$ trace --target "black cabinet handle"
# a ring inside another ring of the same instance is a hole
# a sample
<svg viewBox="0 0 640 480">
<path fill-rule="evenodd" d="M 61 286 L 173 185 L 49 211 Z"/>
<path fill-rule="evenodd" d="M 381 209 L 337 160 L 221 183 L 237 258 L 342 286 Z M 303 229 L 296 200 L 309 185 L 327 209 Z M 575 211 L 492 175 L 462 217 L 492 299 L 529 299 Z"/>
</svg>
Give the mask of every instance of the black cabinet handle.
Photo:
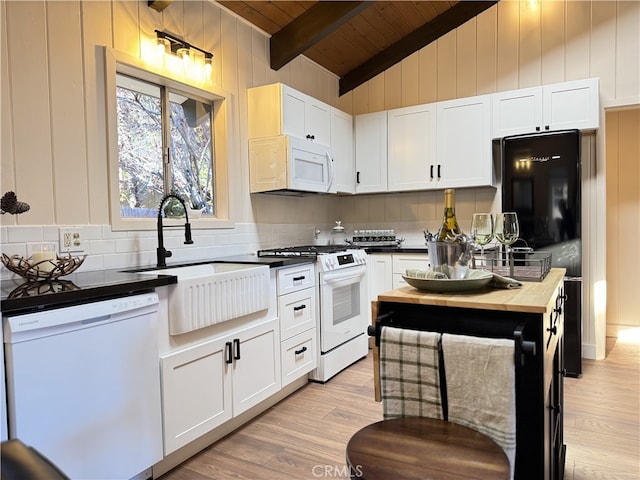
<svg viewBox="0 0 640 480">
<path fill-rule="evenodd" d="M 540 126 L 536 126 L 536 131 L 538 131 L 538 133 L 541 129 L 541 127 Z"/>
<path fill-rule="evenodd" d="M 306 308 L 306 306 L 305 304 L 301 304 L 303 305 L 293 307 L 293 312 L 302 310 Z"/>
<path fill-rule="evenodd" d="M 236 338 L 236 339 L 233 340 L 234 350 L 234 358 L 235 360 L 239 360 L 240 358 L 240 340 Z"/>
<path fill-rule="evenodd" d="M 299 350 L 294 351 L 295 355 L 298 355 L 304 353 L 306 350 L 307 352 L 307 347 L 305 346 L 303 347 Z"/>
<path fill-rule="evenodd" d="M 551 332 L 551 334 L 556 335 L 557 333 L 557 328 L 558 327 L 554 326 L 550 328 L 545 329 L 547 330 L 545 331 Z"/>
<path fill-rule="evenodd" d="M 226 342 L 225 345 L 225 362 L 230 365 L 233 361 L 232 356 L 232 343 L 230 342 Z"/>
<path fill-rule="evenodd" d="M 545 125 L 545 130 L 550 130 L 550 126 L 549 125 Z"/>
<path fill-rule="evenodd" d="M 437 176 L 439 180 L 441 177 L 441 166 L 442 165 L 438 164 L 437 171 Z"/>
<path fill-rule="evenodd" d="M 293 281 L 295 282 L 296 281 L 300 281 L 305 279 L 306 278 L 303 274 L 303 276 L 293 277 Z"/>
<path fill-rule="evenodd" d="M 434 167 L 432 164 L 430 167 L 430 178 L 433 179 L 434 177 Z"/>
<path fill-rule="evenodd" d="M 356 172 L 356 183 L 359 184 L 360 182 L 360 172 L 358 172 L 360 171 Z"/>
</svg>

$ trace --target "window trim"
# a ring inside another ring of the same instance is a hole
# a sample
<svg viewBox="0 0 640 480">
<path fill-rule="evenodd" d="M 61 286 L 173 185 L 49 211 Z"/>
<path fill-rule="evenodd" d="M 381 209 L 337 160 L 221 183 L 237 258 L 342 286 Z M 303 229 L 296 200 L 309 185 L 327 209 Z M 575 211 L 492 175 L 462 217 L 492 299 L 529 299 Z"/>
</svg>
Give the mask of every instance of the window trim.
<svg viewBox="0 0 640 480">
<path fill-rule="evenodd" d="M 166 72 L 157 69 L 141 61 L 109 47 L 103 47 L 105 58 L 105 88 L 107 140 L 109 213 L 111 226 L 114 231 L 145 230 L 156 230 L 156 218 L 120 218 L 120 209 L 119 160 L 117 132 L 116 75 L 120 73 L 160 85 L 211 101 L 213 105 L 212 127 L 213 131 L 214 165 L 213 172 L 215 208 L 216 216 L 189 220 L 194 229 L 215 228 L 234 228 L 230 217 L 229 198 L 229 169 L 228 144 L 230 140 L 229 107 L 232 96 L 227 92 L 210 85 L 198 85 L 194 82 L 187 83 L 167 76 Z M 167 219 L 166 224 L 181 224 L 184 220 Z"/>
</svg>

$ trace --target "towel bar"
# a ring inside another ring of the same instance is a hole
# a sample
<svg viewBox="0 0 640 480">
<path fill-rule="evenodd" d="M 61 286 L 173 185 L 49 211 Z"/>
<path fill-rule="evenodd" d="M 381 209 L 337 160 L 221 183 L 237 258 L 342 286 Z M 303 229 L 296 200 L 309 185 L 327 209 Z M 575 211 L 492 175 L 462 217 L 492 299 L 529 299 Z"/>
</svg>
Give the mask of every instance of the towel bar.
<svg viewBox="0 0 640 480">
<path fill-rule="evenodd" d="M 379 348 L 380 342 L 381 328 L 384 326 L 394 326 L 400 328 L 416 329 L 421 330 L 415 322 L 408 321 L 404 322 L 395 317 L 395 312 L 391 311 L 376 317 L 375 325 L 370 325 L 367 330 L 368 335 L 375 338 L 375 345 Z M 521 321 L 512 332 L 512 337 L 515 342 L 514 362 L 524 367 L 526 355 L 536 356 L 536 345 L 534 341 L 525 340 L 524 331 L 525 327 L 525 323 Z M 486 335 L 487 337 L 502 338 L 509 338 L 507 332 L 501 335 Z M 442 329 L 437 329 L 442 333 L 447 333 Z M 479 334 L 477 336 L 484 336 Z M 433 331 L 433 329 L 428 330 Z"/>
</svg>

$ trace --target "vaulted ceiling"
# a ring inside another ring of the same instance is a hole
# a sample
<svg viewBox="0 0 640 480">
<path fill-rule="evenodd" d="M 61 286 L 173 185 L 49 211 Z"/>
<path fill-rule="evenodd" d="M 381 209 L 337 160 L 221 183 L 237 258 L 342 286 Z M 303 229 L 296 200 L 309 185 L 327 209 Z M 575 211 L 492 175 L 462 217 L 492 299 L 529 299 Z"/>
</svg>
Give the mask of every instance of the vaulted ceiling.
<svg viewBox="0 0 640 480">
<path fill-rule="evenodd" d="M 270 35 L 270 67 L 277 71 L 299 55 L 303 54 L 339 77 L 340 95 L 353 89 L 492 6 L 498 1 L 329 1 L 255 1 L 217 0 L 220 4 Z"/>
</svg>

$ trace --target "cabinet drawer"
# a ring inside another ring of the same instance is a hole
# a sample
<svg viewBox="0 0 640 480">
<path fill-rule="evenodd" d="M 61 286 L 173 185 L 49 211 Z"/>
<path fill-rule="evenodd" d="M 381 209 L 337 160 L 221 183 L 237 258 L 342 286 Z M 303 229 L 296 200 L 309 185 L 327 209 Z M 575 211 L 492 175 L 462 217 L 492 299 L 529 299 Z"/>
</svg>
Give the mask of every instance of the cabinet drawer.
<svg viewBox="0 0 640 480">
<path fill-rule="evenodd" d="M 316 291 L 313 287 L 278 297 L 278 309 L 281 325 L 281 339 L 285 340 L 306 330 L 315 327 L 316 295 Z"/>
<path fill-rule="evenodd" d="M 287 385 L 317 367 L 316 329 L 312 328 L 281 343 L 282 375 L 282 386 Z"/>
<path fill-rule="evenodd" d="M 305 289 L 311 287 L 315 286 L 315 268 L 313 264 L 302 264 L 298 266 L 288 267 L 279 269 L 277 273 L 277 294 L 282 295 Z"/>
</svg>

